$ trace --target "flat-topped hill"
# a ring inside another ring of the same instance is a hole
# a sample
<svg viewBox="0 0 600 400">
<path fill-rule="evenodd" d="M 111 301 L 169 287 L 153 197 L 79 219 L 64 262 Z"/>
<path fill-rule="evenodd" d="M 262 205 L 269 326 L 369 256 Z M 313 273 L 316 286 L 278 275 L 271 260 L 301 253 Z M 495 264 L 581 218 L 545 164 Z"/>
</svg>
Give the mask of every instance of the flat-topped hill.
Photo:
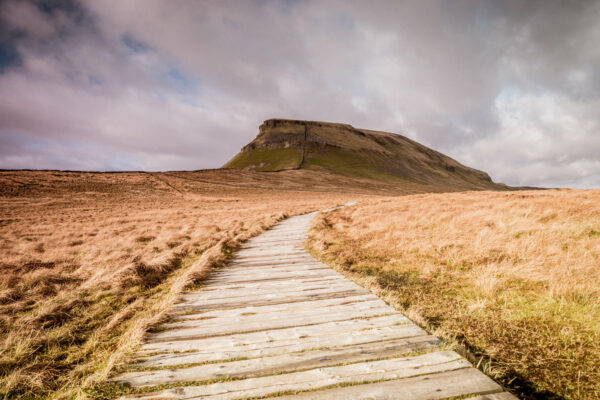
<svg viewBox="0 0 600 400">
<path fill-rule="evenodd" d="M 246 146 L 229 162 L 223 167 L 267 172 L 300 169 L 319 170 L 341 175 L 364 178 L 391 183 L 409 183 L 451 186 L 457 189 L 505 189 L 506 185 L 494 183 L 487 173 L 468 167 L 445 155 L 398 134 L 356 128 L 347 124 L 313 121 L 277 119 L 268 119 L 260 126 L 258 136 Z"/>
</svg>

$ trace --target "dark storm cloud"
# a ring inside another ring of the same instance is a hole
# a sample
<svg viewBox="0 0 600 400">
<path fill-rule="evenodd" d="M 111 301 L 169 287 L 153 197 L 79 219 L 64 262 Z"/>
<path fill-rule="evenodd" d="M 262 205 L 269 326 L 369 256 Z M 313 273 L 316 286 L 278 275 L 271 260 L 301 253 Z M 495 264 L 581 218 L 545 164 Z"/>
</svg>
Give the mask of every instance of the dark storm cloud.
<svg viewBox="0 0 600 400">
<path fill-rule="evenodd" d="M 125 2 L 84 0 L 75 2 L 44 2 L 2 1 L 0 13 L 0 168 L 136 169 L 190 169 L 220 166 L 256 134 L 259 123 L 270 116 L 348 122 L 355 126 L 399 132 L 490 173 L 495 180 L 510 184 L 595 187 L 600 186 L 600 46 L 600 3 L 555 1 L 358 2 L 338 1 L 129 1 Z"/>
</svg>

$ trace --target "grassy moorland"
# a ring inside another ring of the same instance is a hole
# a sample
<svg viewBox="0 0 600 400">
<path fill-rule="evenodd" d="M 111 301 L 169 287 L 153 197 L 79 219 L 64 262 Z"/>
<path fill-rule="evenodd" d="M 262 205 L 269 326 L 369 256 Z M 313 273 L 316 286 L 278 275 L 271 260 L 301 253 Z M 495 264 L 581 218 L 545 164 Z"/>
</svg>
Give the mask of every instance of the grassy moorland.
<svg viewBox="0 0 600 400">
<path fill-rule="evenodd" d="M 600 267 L 600 191 L 473 192 L 376 197 L 363 194 L 411 194 L 419 188 L 307 170 L 272 172 L 213 170 L 192 172 L 110 174 L 24 171 L 0 173 L 0 395 L 4 398 L 70 398 L 83 394 L 101 380 L 136 347 L 146 330 L 162 318 L 166 309 L 187 286 L 201 282 L 213 267 L 219 267 L 238 244 L 287 216 L 357 200 L 359 204 L 316 217 L 310 245 L 315 253 L 350 277 L 370 287 L 430 330 L 465 347 L 477 365 L 526 398 L 594 399 L 600 397 Z M 429 185 L 426 189 L 439 192 L 448 188 Z"/>
<path fill-rule="evenodd" d="M 7 171 L 0 174 L 0 398 L 74 397 L 100 380 L 137 344 L 148 326 L 161 318 L 163 312 L 186 286 L 202 279 L 212 267 L 219 266 L 239 243 L 271 226 L 285 216 L 328 207 L 348 201 L 348 195 L 293 191 L 294 183 L 290 181 L 288 190 L 268 191 L 269 181 L 246 177 L 241 188 L 230 178 L 228 185 L 207 183 L 215 173 L 165 174 L 128 173 L 113 174 Z"/>
<path fill-rule="evenodd" d="M 377 292 L 412 318 L 440 336 L 464 346 L 479 366 L 525 398 L 552 399 L 598 399 L 600 393 L 600 191 L 551 190 L 523 192 L 478 192 L 418 195 L 360 201 L 357 205 L 319 216 L 314 222 L 310 244 L 312 251 L 332 266 Z"/>
</svg>

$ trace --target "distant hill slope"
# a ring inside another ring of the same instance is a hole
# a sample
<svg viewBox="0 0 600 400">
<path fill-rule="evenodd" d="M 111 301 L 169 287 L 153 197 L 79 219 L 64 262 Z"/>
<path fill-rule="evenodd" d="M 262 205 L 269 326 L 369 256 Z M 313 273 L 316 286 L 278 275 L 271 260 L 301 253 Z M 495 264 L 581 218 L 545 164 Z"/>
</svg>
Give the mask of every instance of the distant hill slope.
<svg viewBox="0 0 600 400">
<path fill-rule="evenodd" d="M 441 185 L 458 189 L 507 189 L 506 185 L 494 183 L 487 173 L 465 166 L 445 155 L 398 134 L 361 129 L 357 129 L 348 124 L 280 119 L 268 119 L 260 126 L 258 136 L 241 150 L 224 168 L 244 169 L 264 172 L 301 169 L 319 170 L 340 175 L 364 178 L 394 184 L 410 183 L 424 185 Z"/>
</svg>

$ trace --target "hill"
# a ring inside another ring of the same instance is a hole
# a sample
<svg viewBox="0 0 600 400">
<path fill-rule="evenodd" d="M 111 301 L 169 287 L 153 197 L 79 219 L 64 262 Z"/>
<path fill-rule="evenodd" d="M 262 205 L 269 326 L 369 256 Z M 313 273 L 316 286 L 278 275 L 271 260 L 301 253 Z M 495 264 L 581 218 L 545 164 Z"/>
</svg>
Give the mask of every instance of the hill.
<svg viewBox="0 0 600 400">
<path fill-rule="evenodd" d="M 351 177 L 367 179 L 397 185 L 413 185 L 440 186 L 456 190 L 481 189 L 493 190 L 506 189 L 505 185 L 493 182 L 487 173 L 465 166 L 445 155 L 398 134 L 356 128 L 347 124 L 312 121 L 277 119 L 268 119 L 260 126 L 258 136 L 223 167 L 264 172 L 292 170 L 316 170 Z"/>
</svg>

